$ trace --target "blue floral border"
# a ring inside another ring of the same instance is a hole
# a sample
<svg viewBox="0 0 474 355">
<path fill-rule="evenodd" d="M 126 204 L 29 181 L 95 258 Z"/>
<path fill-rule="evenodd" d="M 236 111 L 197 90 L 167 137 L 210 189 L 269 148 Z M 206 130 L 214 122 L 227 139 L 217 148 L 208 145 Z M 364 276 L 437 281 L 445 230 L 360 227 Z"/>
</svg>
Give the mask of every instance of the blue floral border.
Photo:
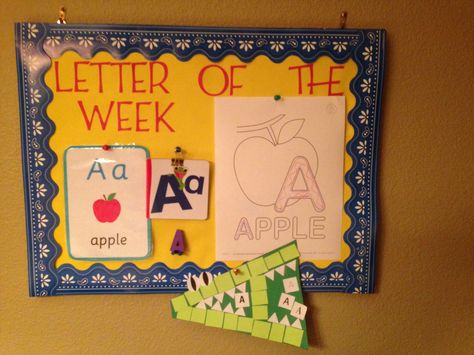
<svg viewBox="0 0 474 355">
<path fill-rule="evenodd" d="M 107 51 L 120 60 L 133 52 L 139 52 L 152 61 L 167 52 L 185 62 L 197 54 L 204 54 L 212 61 L 217 62 L 231 53 L 247 63 L 260 54 L 266 56 L 276 63 L 291 55 L 299 56 L 304 62 L 313 62 L 320 56 L 328 56 L 340 64 L 352 57 L 358 67 L 358 73 L 351 83 L 351 89 L 356 98 L 356 105 L 347 118 L 356 132 L 345 148 L 353 160 L 353 165 L 344 178 L 354 193 L 344 207 L 351 220 L 351 226 L 343 238 L 350 247 L 350 255 L 343 263 L 335 262 L 323 270 L 308 262 L 301 264 L 302 285 L 305 291 L 327 291 L 351 293 L 371 293 L 374 287 L 376 220 L 376 184 L 378 133 L 382 90 L 385 30 L 258 29 L 199 28 L 109 25 L 63 25 L 36 23 L 19 23 L 15 25 L 21 120 L 21 130 L 30 286 L 30 296 L 97 293 L 172 293 L 184 291 L 188 277 L 203 270 L 193 263 L 187 263 L 178 269 L 171 269 L 162 263 L 157 263 L 147 270 L 140 270 L 130 262 L 113 272 L 98 262 L 83 272 L 70 265 L 54 266 L 61 249 L 52 236 L 59 219 L 50 205 L 59 188 L 49 176 L 58 159 L 49 146 L 49 140 L 55 129 L 54 122 L 46 115 L 46 108 L 52 98 L 52 93 L 45 84 L 44 75 L 50 66 L 52 57 L 57 57 L 67 50 L 74 50 L 86 59 L 101 51 Z M 217 275 L 230 269 L 223 262 L 217 262 L 205 270 Z"/>
</svg>

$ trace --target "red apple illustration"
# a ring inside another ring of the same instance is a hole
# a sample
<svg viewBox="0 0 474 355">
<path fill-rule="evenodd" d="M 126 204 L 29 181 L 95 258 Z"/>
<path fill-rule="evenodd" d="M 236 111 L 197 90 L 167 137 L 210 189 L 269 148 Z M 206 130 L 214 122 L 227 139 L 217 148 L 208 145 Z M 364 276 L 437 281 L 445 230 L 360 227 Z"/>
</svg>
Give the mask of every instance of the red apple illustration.
<svg viewBox="0 0 474 355">
<path fill-rule="evenodd" d="M 274 205 L 283 183 L 293 160 L 299 156 L 305 157 L 310 164 L 312 172 L 316 175 L 318 167 L 318 156 L 315 148 L 307 139 L 297 136 L 304 124 L 305 119 L 296 119 L 286 122 L 276 129 L 277 123 L 286 116 L 282 114 L 268 121 L 255 125 L 238 127 L 237 132 L 255 134 L 241 141 L 234 152 L 234 169 L 238 185 L 248 200 L 257 205 L 264 206 Z M 308 187 L 303 184 L 296 183 L 295 188 L 304 190 Z M 292 201 L 287 205 L 292 205 L 299 200 Z"/>
<path fill-rule="evenodd" d="M 118 200 L 115 199 L 116 193 L 112 193 L 107 196 L 103 195 L 103 199 L 96 200 L 93 204 L 93 211 L 96 218 L 99 222 L 104 223 L 109 222 L 113 222 L 119 217 L 121 210 L 121 206 Z"/>
</svg>

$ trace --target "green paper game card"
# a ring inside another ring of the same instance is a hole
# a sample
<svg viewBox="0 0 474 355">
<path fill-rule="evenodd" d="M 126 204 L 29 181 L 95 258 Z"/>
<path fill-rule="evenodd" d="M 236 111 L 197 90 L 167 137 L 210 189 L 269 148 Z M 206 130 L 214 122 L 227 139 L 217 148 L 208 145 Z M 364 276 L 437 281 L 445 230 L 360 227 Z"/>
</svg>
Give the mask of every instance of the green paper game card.
<svg viewBox="0 0 474 355">
<path fill-rule="evenodd" d="M 307 308 L 304 303 L 300 282 L 299 259 L 300 254 L 295 241 L 247 262 L 232 270 L 213 278 L 211 273 L 205 272 L 188 278 L 188 291 L 181 295 L 171 300 L 172 316 L 175 319 L 190 321 L 213 327 L 242 332 L 256 337 L 308 349 L 307 329 L 305 318 Z"/>
</svg>

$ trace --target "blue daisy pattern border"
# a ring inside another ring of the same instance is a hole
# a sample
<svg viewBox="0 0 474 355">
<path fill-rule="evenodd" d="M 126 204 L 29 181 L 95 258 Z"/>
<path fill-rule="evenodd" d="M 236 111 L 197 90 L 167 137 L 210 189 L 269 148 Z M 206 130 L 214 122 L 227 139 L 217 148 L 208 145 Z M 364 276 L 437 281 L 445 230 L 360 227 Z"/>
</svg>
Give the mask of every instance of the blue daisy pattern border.
<svg viewBox="0 0 474 355">
<path fill-rule="evenodd" d="M 85 58 L 90 58 L 100 51 L 106 51 L 119 60 L 134 52 L 140 53 L 150 61 L 168 52 L 183 62 L 198 54 L 203 54 L 216 63 L 228 55 L 235 55 L 244 62 L 251 62 L 256 56 L 263 55 L 278 63 L 291 55 L 297 56 L 307 63 L 313 62 L 321 56 L 328 56 L 339 64 L 353 58 L 359 70 L 350 87 L 356 99 L 355 106 L 348 115 L 348 120 L 354 129 L 354 136 L 345 147 L 354 164 L 344 177 L 353 194 L 343 207 L 351 220 L 350 228 L 344 233 L 344 241 L 350 246 L 350 256 L 343 262 L 333 262 L 326 268 L 319 268 L 307 261 L 301 264 L 301 280 L 304 291 L 324 291 L 354 293 L 370 293 L 374 291 L 375 266 L 377 154 L 385 45 L 385 30 L 259 29 L 203 28 L 107 25 L 63 25 L 36 23 L 19 23 L 15 26 L 21 121 L 21 130 L 30 288 L 30 296 L 100 293 L 173 293 L 185 291 L 188 278 L 205 271 L 190 261 L 177 269 L 171 269 L 159 261 L 147 270 L 138 269 L 133 263 L 126 263 L 117 270 L 110 270 L 98 262 L 82 272 L 69 263 L 56 268 L 55 261 L 62 251 L 52 235 L 60 219 L 51 207 L 59 188 L 51 178 L 51 171 L 58 158 L 49 146 L 49 139 L 55 131 L 54 122 L 47 116 L 46 109 L 52 98 L 52 93 L 44 81 L 45 72 L 50 68 L 51 60 L 69 49 L 75 51 Z M 215 275 L 228 271 L 229 267 L 220 261 L 205 269 Z"/>
</svg>

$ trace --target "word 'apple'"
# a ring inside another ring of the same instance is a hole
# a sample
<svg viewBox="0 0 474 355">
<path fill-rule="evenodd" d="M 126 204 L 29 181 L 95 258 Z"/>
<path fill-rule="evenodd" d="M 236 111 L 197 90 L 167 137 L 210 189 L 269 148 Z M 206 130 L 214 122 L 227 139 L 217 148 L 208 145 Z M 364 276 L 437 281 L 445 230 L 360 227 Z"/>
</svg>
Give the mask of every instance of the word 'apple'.
<svg viewBox="0 0 474 355">
<path fill-rule="evenodd" d="M 115 199 L 116 192 L 107 196 L 103 195 L 103 199 L 96 200 L 93 204 L 93 211 L 95 216 L 98 221 L 102 223 L 109 222 L 113 222 L 119 217 L 121 210 L 121 206 L 119 201 Z"/>
</svg>

